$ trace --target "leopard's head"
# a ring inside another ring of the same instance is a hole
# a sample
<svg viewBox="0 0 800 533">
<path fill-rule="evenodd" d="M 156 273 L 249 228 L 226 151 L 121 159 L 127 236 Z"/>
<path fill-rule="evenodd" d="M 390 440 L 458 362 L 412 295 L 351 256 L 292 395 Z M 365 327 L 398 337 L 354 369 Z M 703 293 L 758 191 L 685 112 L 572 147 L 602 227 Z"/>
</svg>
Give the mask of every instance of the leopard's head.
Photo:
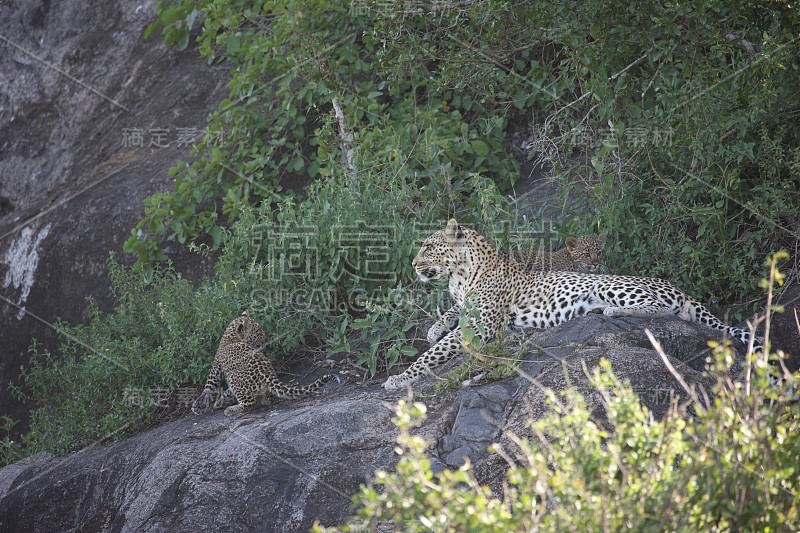
<svg viewBox="0 0 800 533">
<path fill-rule="evenodd" d="M 602 258 L 605 241 L 605 236 L 584 235 L 576 238 L 570 237 L 566 239 L 566 246 L 578 270 L 585 273 L 595 273 L 600 267 L 602 262 Z"/>
<path fill-rule="evenodd" d="M 450 219 L 445 228 L 430 235 L 423 243 L 412 264 L 422 282 L 448 277 L 456 270 L 468 271 L 475 264 L 480 261 L 481 257 L 492 248 L 487 241 L 473 230 L 459 226 L 455 219 Z"/>
<path fill-rule="evenodd" d="M 267 338 L 264 331 L 258 322 L 251 318 L 246 309 L 241 315 L 232 321 L 226 329 L 220 342 L 220 346 L 235 343 L 245 343 L 257 350 L 262 350 L 266 344 Z"/>
</svg>

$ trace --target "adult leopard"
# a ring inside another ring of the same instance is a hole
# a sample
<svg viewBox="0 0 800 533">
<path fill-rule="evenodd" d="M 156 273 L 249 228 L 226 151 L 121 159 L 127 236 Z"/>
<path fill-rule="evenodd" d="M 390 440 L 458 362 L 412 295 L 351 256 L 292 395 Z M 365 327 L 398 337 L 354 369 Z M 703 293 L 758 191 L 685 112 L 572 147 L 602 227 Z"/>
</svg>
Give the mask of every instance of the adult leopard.
<svg viewBox="0 0 800 533">
<path fill-rule="evenodd" d="M 427 371 L 448 361 L 462 351 L 463 334 L 458 325 L 460 311 L 468 298 L 473 310 L 477 311 L 477 325 L 471 317 L 472 330 L 480 333 L 483 339 L 490 339 L 507 323 L 516 327 L 549 328 L 597 309 L 607 316 L 628 316 L 651 317 L 675 315 L 685 320 L 700 323 L 721 331 L 747 345 L 751 335 L 749 331 L 725 325 L 696 300 L 685 294 L 668 281 L 654 278 L 587 274 L 575 272 L 527 272 L 515 262 L 505 260 L 478 232 L 461 226 L 452 218 L 445 228 L 436 232 L 425 240 L 418 254 L 412 263 L 421 281 L 443 278 L 449 279 L 449 290 L 456 304 L 442 316 L 427 333 L 432 346 L 401 374 L 389 377 L 383 387 L 388 390 L 400 389 L 420 378 Z M 760 350 L 761 342 L 754 338 L 754 351 Z"/>
</svg>

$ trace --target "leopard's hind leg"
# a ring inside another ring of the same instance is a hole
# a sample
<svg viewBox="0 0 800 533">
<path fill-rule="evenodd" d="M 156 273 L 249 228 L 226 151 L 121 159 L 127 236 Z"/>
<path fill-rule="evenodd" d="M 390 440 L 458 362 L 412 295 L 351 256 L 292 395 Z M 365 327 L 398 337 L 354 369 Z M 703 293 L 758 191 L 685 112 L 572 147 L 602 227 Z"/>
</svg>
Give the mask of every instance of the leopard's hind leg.
<svg viewBox="0 0 800 533">
<path fill-rule="evenodd" d="M 213 407 L 214 410 L 233 405 L 237 403 L 237 398 L 233 391 L 233 389 L 229 386 L 227 390 L 220 396 L 214 404 Z"/>
<path fill-rule="evenodd" d="M 233 372 L 228 375 L 228 381 L 233 394 L 239 403 L 226 408 L 224 412 L 225 416 L 233 416 L 238 415 L 251 408 L 255 405 L 259 395 L 259 391 L 257 385 L 253 382 L 252 377 L 248 380 L 242 379 L 238 372 Z"/>
<path fill-rule="evenodd" d="M 193 404 L 192 408 L 193 414 L 200 414 L 207 411 L 212 400 L 222 381 L 224 375 L 221 367 L 215 362 L 212 367 L 203 391 Z"/>
</svg>

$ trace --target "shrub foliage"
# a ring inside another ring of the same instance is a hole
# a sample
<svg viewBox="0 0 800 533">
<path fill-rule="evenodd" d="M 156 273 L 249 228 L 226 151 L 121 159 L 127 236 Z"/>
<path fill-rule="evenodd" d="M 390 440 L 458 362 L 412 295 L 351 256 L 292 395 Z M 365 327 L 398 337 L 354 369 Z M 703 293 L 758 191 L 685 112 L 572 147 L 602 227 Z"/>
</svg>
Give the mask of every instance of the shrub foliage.
<svg viewBox="0 0 800 533">
<path fill-rule="evenodd" d="M 187 43 L 190 26 L 201 19 L 200 51 L 210 61 L 225 59 L 234 64 L 231 94 L 209 120 L 210 136 L 200 145 L 198 163 L 176 167 L 176 191 L 155 196 L 126 249 L 138 253 L 143 263 L 158 256 L 157 238 L 167 236 L 183 241 L 209 232 L 217 244 L 221 225 L 249 202 L 274 199 L 289 176 L 315 177 L 328 174 L 340 161 L 340 130 L 333 113 L 333 98 L 339 99 L 356 147 L 362 149 L 355 175 L 361 176 L 398 159 L 403 162 L 396 179 L 419 178 L 420 200 L 458 206 L 452 190 L 463 190 L 464 176 L 476 171 L 496 180 L 501 190 L 514 180 L 518 166 L 510 154 L 513 144 L 563 178 L 565 195 L 582 194 L 590 209 L 577 225 L 609 233 L 608 262 L 615 271 L 667 277 L 709 303 L 740 301 L 751 291 L 760 261 L 772 250 L 791 246 L 799 234 L 800 144 L 795 123 L 800 103 L 795 83 L 800 63 L 800 10 L 790 2 L 707 1 L 664 4 L 648 2 L 479 2 L 391 3 L 367 0 L 338 4 L 308 0 L 270 2 L 185 0 L 159 4 L 159 18 L 149 31 L 163 30 L 166 43 Z"/>
<path fill-rule="evenodd" d="M 606 361 L 592 371 L 590 382 L 598 392 L 607 420 L 599 423 L 585 399 L 573 389 L 550 397 L 550 413 L 530 425 L 531 438 L 517 438 L 514 449 L 493 448 L 509 461 L 506 486 L 499 495 L 476 481 L 468 462 L 459 470 L 434 473 L 426 453 L 432 444 L 411 433 L 424 418 L 425 404 L 400 401 L 395 422 L 400 431 L 397 451 L 401 455 L 394 472 L 376 471 L 374 480 L 354 497 L 359 513 L 341 531 L 364 531 L 390 521 L 404 530 L 461 531 L 666 531 L 793 530 L 800 526 L 800 480 L 796 458 L 800 452 L 800 421 L 797 408 L 781 403 L 772 406 L 764 400 L 792 392 L 777 393 L 768 381 L 766 361 L 756 366 L 749 389 L 727 376 L 733 358 L 729 348 L 719 345 L 715 351 L 718 375 L 711 404 L 694 403 L 695 416 L 686 419 L 674 401 L 671 412 L 661 421 L 655 420 L 628 385 L 617 379 Z M 336 531 L 316 525 L 315 531 Z"/>
</svg>

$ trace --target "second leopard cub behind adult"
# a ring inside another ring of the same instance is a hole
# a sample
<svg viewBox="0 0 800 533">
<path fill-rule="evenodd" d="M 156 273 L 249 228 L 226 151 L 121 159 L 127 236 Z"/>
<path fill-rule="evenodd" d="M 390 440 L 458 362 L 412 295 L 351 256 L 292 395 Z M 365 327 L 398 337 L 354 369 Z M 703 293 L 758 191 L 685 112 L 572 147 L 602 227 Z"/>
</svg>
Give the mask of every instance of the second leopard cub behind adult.
<svg viewBox="0 0 800 533">
<path fill-rule="evenodd" d="M 309 385 L 301 387 L 290 386 L 282 383 L 266 357 L 261 351 L 266 343 L 267 337 L 261 326 L 245 311 L 230 323 L 223 335 L 204 389 L 193 405 L 192 410 L 196 415 L 208 410 L 209 405 L 224 377 L 230 387 L 214 402 L 213 409 L 229 406 L 225 410 L 225 416 L 237 415 L 254 406 L 260 397 L 299 398 L 315 391 L 328 381 L 336 378 L 332 375 L 326 375 Z"/>
<path fill-rule="evenodd" d="M 597 272 L 601 265 L 605 240 L 605 236 L 583 235 L 576 238 L 568 237 L 565 242 L 565 247 L 553 252 L 549 252 L 541 250 L 512 250 L 509 254 L 509 258 L 517 263 L 528 271 L 577 271 L 587 273 Z"/>
</svg>

